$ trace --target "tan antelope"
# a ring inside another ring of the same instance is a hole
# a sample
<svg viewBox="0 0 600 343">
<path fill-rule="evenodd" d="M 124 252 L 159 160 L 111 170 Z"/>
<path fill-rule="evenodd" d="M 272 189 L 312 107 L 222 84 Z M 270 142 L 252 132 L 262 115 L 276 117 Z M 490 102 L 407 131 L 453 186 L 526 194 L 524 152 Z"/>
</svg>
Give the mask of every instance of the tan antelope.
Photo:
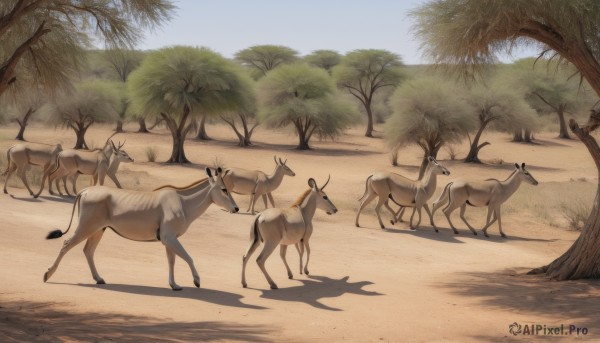
<svg viewBox="0 0 600 343">
<path fill-rule="evenodd" d="M 43 170 L 43 175 L 41 183 L 41 188 L 43 188 L 46 179 L 50 170 L 54 164 L 57 156 L 62 149 L 61 144 L 51 145 L 27 142 L 13 145 L 7 151 L 7 169 L 1 174 L 6 176 L 4 187 L 4 193 L 8 195 L 7 184 L 12 173 L 16 170 L 18 175 L 32 196 L 37 197 L 30 188 L 26 178 L 26 172 L 29 165 L 34 165 L 41 166 Z"/>
<path fill-rule="evenodd" d="M 270 175 L 258 170 L 248 170 L 237 168 L 229 168 L 225 170 L 223 178 L 228 189 L 237 194 L 251 195 L 251 200 L 247 212 L 251 210 L 251 214 L 255 214 L 255 209 L 256 199 L 261 195 L 267 209 L 267 196 L 273 208 L 275 206 L 273 197 L 271 193 L 279 187 L 285 175 L 292 176 L 296 175 L 286 164 L 287 160 L 282 161 L 280 157 L 278 162 L 276 156 L 274 158 L 276 165 L 274 172 Z"/>
<path fill-rule="evenodd" d="M 76 185 L 77 179 L 80 174 L 88 175 L 92 176 L 91 185 L 99 184 L 103 186 L 106 175 L 112 180 L 118 188 L 123 188 L 117 178 L 116 173 L 121 162 L 131 162 L 135 161 L 121 148 L 125 145 L 119 142 L 117 147 L 110 139 L 103 149 L 89 151 L 70 149 L 65 150 L 59 153 L 55 168 L 49 175 L 50 182 L 55 180 L 58 191 L 62 196 L 59 183 L 62 178 L 65 190 L 70 196 L 66 181 L 68 177 L 71 182 L 73 194 L 77 194 Z M 53 194 L 52 187 L 48 190 Z"/>
<path fill-rule="evenodd" d="M 380 215 L 380 208 L 385 205 L 395 219 L 396 215 L 387 202 L 388 198 L 392 200 L 399 205 L 405 207 L 414 207 L 410 222 L 410 228 L 414 230 L 418 227 L 421 221 L 421 208 L 424 208 L 429 215 L 431 224 L 437 232 L 438 230 L 434 224 L 432 215 L 428 206 L 427 202 L 433 195 L 436 189 L 437 179 L 437 175 L 441 174 L 446 175 L 450 175 L 449 171 L 430 156 L 428 159 L 428 164 L 421 180 L 412 180 L 395 173 L 385 172 L 378 172 L 373 174 L 367 178 L 365 192 L 359 201 L 361 201 L 360 205 L 356 218 L 355 225 L 359 228 L 359 216 L 364 207 L 378 196 L 378 202 L 375 209 L 381 228 L 385 228 Z M 413 219 L 416 212 L 420 216 L 416 226 L 413 226 Z"/>
<path fill-rule="evenodd" d="M 61 260 L 67 252 L 82 241 L 87 240 L 84 248 L 84 252 L 94 280 L 99 284 L 105 284 L 104 280 L 97 272 L 94 261 L 94 252 L 106 228 L 110 228 L 119 235 L 130 240 L 150 242 L 160 241 L 165 247 L 169 268 L 169 284 L 173 290 L 182 290 L 180 286 L 175 283 L 174 274 L 175 255 L 181 257 L 190 267 L 196 287 L 200 287 L 200 278 L 192 260 L 177 238 L 186 232 L 192 222 L 205 212 L 210 205 L 214 203 L 234 213 L 240 211 L 222 181 L 220 168 L 213 177 L 209 168 L 205 168 L 208 178 L 182 188 L 168 186 L 155 191 L 139 191 L 118 189 L 102 186 L 87 187 L 78 194 L 73 205 L 71 221 L 66 231 L 55 230 L 49 233 L 47 239 L 57 238 L 67 233 L 71 227 L 76 204 L 79 208 L 79 222 L 73 236 L 65 241 L 54 263 L 44 275 L 44 282 L 48 280 L 56 270 Z"/>
<path fill-rule="evenodd" d="M 436 210 L 447 203 L 443 211 L 451 227 L 455 234 L 459 233 L 452 223 L 450 217 L 451 213 L 455 210 L 460 207 L 460 217 L 474 235 L 478 235 L 476 231 L 466 220 L 464 216 L 467 205 L 478 207 L 487 206 L 488 209 L 486 223 L 481 231 L 488 237 L 487 230 L 497 219 L 500 233 L 502 237 L 506 237 L 502 230 L 501 219 L 501 205 L 510 198 L 519 187 L 522 181 L 529 183 L 535 186 L 538 182 L 526 169 L 525 162 L 520 166 L 515 162 L 515 169 L 512 173 L 506 180 L 502 181 L 495 179 L 488 179 L 484 181 L 473 181 L 457 180 L 446 185 L 441 195 L 433 204 L 432 212 L 435 213 Z"/>
<path fill-rule="evenodd" d="M 337 212 L 336 208 L 323 190 L 329 182 L 329 178 L 323 187 L 319 189 L 314 179 L 310 177 L 308 184 L 310 188 L 303 193 L 290 208 L 275 208 L 267 209 L 256 216 L 251 227 L 250 235 L 251 243 L 243 257 L 242 276 L 242 286 L 247 287 L 245 272 L 247 261 L 260 244 L 264 241 L 264 247 L 256 261 L 272 289 L 278 288 L 267 272 L 265 266 L 265 262 L 279 244 L 280 248 L 280 255 L 287 270 L 289 279 L 293 278 L 292 272 L 286 261 L 287 246 L 294 244 L 300 256 L 300 275 L 303 271 L 303 255 L 305 249 L 307 254 L 306 264 L 304 266 L 304 274 L 309 274 L 308 266 L 310 255 L 310 249 L 309 240 L 313 231 L 312 219 L 317 208 L 324 210 L 329 215 Z"/>
</svg>

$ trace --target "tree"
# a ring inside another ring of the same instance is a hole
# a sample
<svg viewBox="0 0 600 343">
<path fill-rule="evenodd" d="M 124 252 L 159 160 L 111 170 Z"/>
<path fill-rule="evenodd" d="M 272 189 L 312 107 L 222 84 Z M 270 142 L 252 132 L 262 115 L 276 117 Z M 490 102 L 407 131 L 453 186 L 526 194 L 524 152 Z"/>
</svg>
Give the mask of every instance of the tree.
<svg viewBox="0 0 600 343">
<path fill-rule="evenodd" d="M 24 132 L 34 114 L 44 105 L 47 100 L 47 96 L 41 86 L 37 84 L 29 77 L 22 77 L 11 87 L 4 93 L 0 96 L 1 102 L 5 112 L 5 119 L 17 122 L 19 126 L 19 131 L 15 139 L 25 141 Z"/>
<path fill-rule="evenodd" d="M 369 137 L 373 137 L 373 122 L 372 103 L 375 93 L 380 89 L 386 87 L 395 87 L 400 83 L 402 76 L 400 69 L 402 65 L 400 58 L 396 55 L 388 51 L 371 49 L 367 50 L 355 50 L 347 54 L 339 65 L 333 69 L 333 76 L 340 88 L 344 88 L 364 106 L 368 121 L 365 136 Z"/>
<path fill-rule="evenodd" d="M 436 79 L 423 78 L 409 81 L 398 88 L 390 100 L 393 112 L 390 118 L 386 121 L 384 135 L 390 146 L 394 147 L 415 144 L 422 148 L 424 154 L 419 173 L 419 179 L 423 176 L 429 156 L 436 158 L 439 151 L 444 144 L 458 142 L 467 135 L 468 131 L 474 127 L 475 123 L 474 118 L 469 112 L 469 108 L 461 98 L 456 93 L 456 86 Z"/>
<path fill-rule="evenodd" d="M 129 75 L 134 69 L 138 67 L 143 59 L 143 54 L 138 51 L 126 49 L 109 49 L 104 51 L 104 57 L 111 67 L 112 71 L 115 73 L 117 80 L 125 84 Z M 119 133 L 123 131 L 123 123 L 126 118 L 126 115 L 128 107 L 128 101 L 124 96 L 118 114 L 119 118 L 117 121 L 117 126 L 115 131 Z M 140 131 L 145 125 L 145 121 L 142 125 L 140 122 Z M 145 120 L 142 116 L 139 120 Z"/>
<path fill-rule="evenodd" d="M 342 55 L 335 51 L 331 50 L 317 50 L 304 57 L 304 61 L 310 65 L 316 67 L 324 69 L 331 75 L 333 67 L 334 67 L 340 63 L 342 58 Z"/>
<path fill-rule="evenodd" d="M 357 113 L 353 106 L 335 93 L 335 87 L 329 75 L 324 70 L 303 64 L 295 64 L 280 67 L 272 71 L 258 83 L 258 98 L 259 110 L 258 114 L 260 121 L 271 127 L 280 127 L 294 125 L 299 141 L 296 149 L 305 150 L 310 149 L 309 143 L 312 136 L 316 134 L 321 137 L 335 137 L 348 125 L 352 123 Z"/>
<path fill-rule="evenodd" d="M 298 52 L 285 46 L 271 45 L 257 45 L 241 50 L 235 54 L 235 59 L 250 70 L 252 77 L 256 80 L 266 75 L 269 71 L 274 69 L 281 65 L 291 63 L 297 60 Z"/>
<path fill-rule="evenodd" d="M 64 88 L 70 85 L 71 76 L 78 70 L 84 57 L 84 49 L 91 38 L 100 38 L 110 45 L 125 46 L 130 45 L 140 38 L 141 30 L 161 23 L 169 18 L 173 6 L 169 0 L 127 0 L 93 1 L 66 0 L 62 1 L 4 0 L 0 2 L 0 38 L 2 45 L 0 52 L 0 94 L 4 93 L 22 74 L 35 75 L 37 82 L 52 90 Z"/>
<path fill-rule="evenodd" d="M 522 96 L 513 90 L 494 84 L 491 88 L 483 87 L 472 90 L 466 100 L 472 109 L 472 113 L 476 114 L 478 125 L 477 131 L 472 141 L 470 141 L 470 149 L 464 162 L 481 163 L 478 156 L 479 151 L 484 147 L 491 143 L 487 142 L 479 143 L 484 130 L 491 124 L 497 129 L 504 131 L 513 132 L 518 129 L 520 132 L 522 127 L 533 128 L 535 121 L 535 113 Z"/>
<path fill-rule="evenodd" d="M 208 49 L 178 46 L 161 49 L 149 54 L 142 63 L 129 77 L 127 85 L 135 113 L 147 113 L 150 118 L 160 116 L 165 122 L 172 136 L 172 153 L 167 163 L 189 163 L 184 151 L 184 141 L 191 127 L 188 122 L 201 114 L 211 114 L 229 110 L 235 110 L 239 108 L 243 101 L 241 73 L 240 67 Z"/>
<path fill-rule="evenodd" d="M 238 146 L 245 147 L 252 145 L 251 138 L 255 129 L 259 124 L 259 122 L 255 120 L 256 104 L 255 83 L 248 77 L 242 79 L 244 85 L 242 94 L 244 95 L 243 105 L 236 111 L 225 112 L 220 115 L 221 119 L 231 127 L 238 139 Z M 242 128 L 237 127 L 236 119 L 239 119 Z M 254 119 L 255 123 L 251 125 L 249 122 Z"/>
<path fill-rule="evenodd" d="M 460 0 L 438 0 L 426 4 L 412 12 L 416 19 L 416 33 L 423 39 L 425 51 L 436 63 L 457 66 L 464 76 L 471 77 L 494 61 L 498 53 L 508 51 L 515 46 L 526 44 L 538 47 L 542 55 L 551 51 L 564 61 L 572 64 L 600 97 L 600 38 L 598 34 L 600 22 L 600 2 L 593 0 L 551 1 L 535 0 L 526 1 Z M 558 280 L 600 277 L 600 187 L 599 183 L 592 211 L 579 237 L 564 254 L 546 266 L 532 270 L 532 274 L 541 273 Z M 600 146 L 590 133 L 600 127 L 600 113 L 594 109 L 585 125 L 581 128 L 572 118 L 569 123 L 571 130 L 585 145 L 595 163 L 600 176 Z"/>
<path fill-rule="evenodd" d="M 82 83 L 75 85 L 75 93 L 67 92 L 58 95 L 53 102 L 46 105 L 40 110 L 50 123 L 73 129 L 76 135 L 76 140 L 75 149 L 90 149 L 85 140 L 85 135 L 90 126 L 96 123 L 107 123 L 114 122 L 117 118 L 117 114 L 119 103 L 119 96 L 118 83 L 105 81 L 96 80 Z"/>
</svg>

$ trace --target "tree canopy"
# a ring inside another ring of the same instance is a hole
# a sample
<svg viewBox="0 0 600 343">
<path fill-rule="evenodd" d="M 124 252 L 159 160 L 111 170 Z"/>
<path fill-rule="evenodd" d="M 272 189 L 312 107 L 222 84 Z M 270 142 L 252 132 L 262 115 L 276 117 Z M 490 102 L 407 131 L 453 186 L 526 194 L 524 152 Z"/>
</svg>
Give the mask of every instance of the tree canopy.
<svg viewBox="0 0 600 343">
<path fill-rule="evenodd" d="M 304 61 L 310 65 L 316 67 L 324 69 L 331 74 L 333 68 L 340 63 L 342 59 L 342 55 L 336 51 L 330 50 L 317 50 L 304 57 Z"/>
<path fill-rule="evenodd" d="M 250 70 L 253 78 L 258 79 L 266 75 L 269 71 L 274 69 L 281 65 L 291 63 L 297 60 L 298 52 L 288 47 L 276 45 L 257 45 L 238 51 L 235 55 L 235 59 Z"/>
</svg>

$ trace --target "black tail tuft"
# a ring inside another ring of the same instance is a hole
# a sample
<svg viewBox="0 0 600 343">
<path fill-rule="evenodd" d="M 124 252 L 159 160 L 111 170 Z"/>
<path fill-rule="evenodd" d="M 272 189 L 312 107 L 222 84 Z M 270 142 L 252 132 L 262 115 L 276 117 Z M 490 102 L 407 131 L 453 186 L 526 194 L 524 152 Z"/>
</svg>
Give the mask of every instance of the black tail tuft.
<svg viewBox="0 0 600 343">
<path fill-rule="evenodd" d="M 62 237 L 63 234 L 62 231 L 57 229 L 57 230 L 52 231 L 47 235 L 46 239 L 54 239 Z"/>
</svg>

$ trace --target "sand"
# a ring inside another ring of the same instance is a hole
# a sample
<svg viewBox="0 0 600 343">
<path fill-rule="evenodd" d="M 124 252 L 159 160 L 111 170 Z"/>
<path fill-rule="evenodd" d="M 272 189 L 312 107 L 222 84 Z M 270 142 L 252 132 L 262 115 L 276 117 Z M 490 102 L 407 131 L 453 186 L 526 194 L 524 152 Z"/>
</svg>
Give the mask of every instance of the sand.
<svg viewBox="0 0 600 343">
<path fill-rule="evenodd" d="M 313 141 L 314 151 L 294 151 L 296 139 L 290 131 L 257 130 L 252 148 L 237 148 L 233 133 L 222 124 L 207 127 L 214 142 L 187 141 L 186 154 L 195 165 L 181 166 L 146 162 L 145 148 L 156 147 L 159 161 L 167 160 L 170 150 L 170 135 L 162 128 L 151 134 L 136 134 L 133 123 L 113 139 L 127 141 L 124 147 L 137 162 L 123 165 L 118 175 L 126 188 L 149 190 L 164 184 L 184 185 L 203 177 L 202 167 L 218 161 L 226 166 L 260 169 L 270 173 L 274 169 L 273 155 L 281 156 L 296 173 L 295 177 L 286 177 L 274 195 L 277 206 L 289 206 L 307 187 L 307 178 L 314 177 L 320 185 L 331 175 L 327 193 L 340 210 L 334 217 L 318 211 L 315 216 L 310 266 L 311 276 L 299 275 L 296 249 L 288 249 L 288 261 L 295 275 L 290 281 L 276 251 L 267 262 L 267 268 L 281 289 L 272 291 L 252 258 L 247 268 L 248 289 L 241 288 L 241 258 L 248 244 L 252 216 L 244 212 L 248 205 L 249 196 L 235 196 L 243 214 L 229 214 L 214 205 L 179 239 L 194 260 L 201 277 L 201 289 L 195 288 L 187 265 L 179 258 L 176 263 L 175 279 L 185 289 L 176 293 L 169 288 L 166 256 L 161 243 L 132 242 L 107 231 L 96 252 L 96 264 L 107 285 L 95 285 L 80 245 L 69 252 L 52 278 L 45 284 L 41 277 L 54 260 L 64 239 L 45 240 L 45 235 L 54 228 L 67 228 L 73 198 L 52 196 L 46 192 L 34 201 L 23 188 L 9 187 L 12 196 L 0 194 L 0 271 L 0 341 L 124 341 L 359 342 L 511 341 L 535 336 L 512 337 L 509 324 L 558 326 L 571 324 L 589 330 L 587 335 L 554 337 L 563 341 L 600 339 L 600 293 L 597 281 L 553 282 L 542 278 L 522 275 L 530 269 L 546 264 L 564 252 L 579 235 L 562 224 L 554 228 L 530 213 L 512 211 L 503 215 L 503 226 L 508 238 L 500 238 L 496 225 L 489 230 L 491 237 L 473 236 L 457 218 L 460 235 L 453 235 L 441 212 L 435 215 L 441 232 L 435 233 L 428 224 L 413 232 L 405 222 L 380 230 L 373 212 L 374 202 L 361 217 L 361 229 L 353 226 L 359 196 L 363 195 L 366 177 L 376 170 L 390 170 L 415 178 L 422 153 L 415 146 L 400 151 L 400 167 L 390 166 L 389 150 L 382 139 L 363 138 L 361 127 L 352 129 L 336 141 Z M 475 165 L 447 160 L 447 153 L 441 152 L 439 161 L 453 172 L 449 177 L 439 177 L 439 188 L 457 178 L 506 178 L 515 162 L 526 162 L 532 174 L 543 184 L 585 178 L 595 190 L 596 175 L 593 163 L 581 142 L 557 140 L 552 132 L 537 134 L 538 144 L 514 144 L 506 134 L 496 133 L 484 135 L 493 144 L 482 150 L 480 158 L 494 163 Z M 73 132 L 33 125 L 25 134 L 30 141 L 73 145 Z M 15 126 L 0 128 L 0 151 L 14 143 Z M 87 138 L 97 146 L 110 134 L 110 127 L 91 128 Z M 523 184 L 519 192 L 536 192 L 536 187 Z M 466 143 L 458 148 L 460 157 L 466 152 Z M 485 209 L 469 209 L 474 213 L 485 214 Z"/>
</svg>

